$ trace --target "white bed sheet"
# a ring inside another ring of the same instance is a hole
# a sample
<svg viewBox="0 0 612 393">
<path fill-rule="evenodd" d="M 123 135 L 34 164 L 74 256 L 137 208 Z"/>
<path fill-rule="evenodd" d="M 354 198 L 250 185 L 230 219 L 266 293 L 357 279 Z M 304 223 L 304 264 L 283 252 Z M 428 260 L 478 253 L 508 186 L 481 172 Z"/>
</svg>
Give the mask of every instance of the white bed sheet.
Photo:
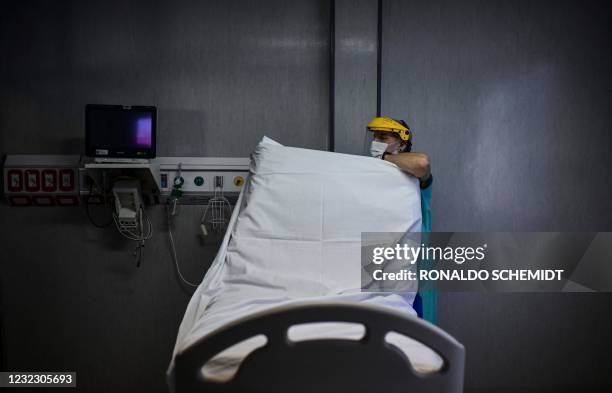
<svg viewBox="0 0 612 393">
<path fill-rule="evenodd" d="M 373 158 L 287 147 L 264 137 L 252 156 L 249 178 L 239 198 L 217 257 L 190 301 L 180 327 L 169 371 L 169 381 L 171 385 L 174 356 L 214 330 L 247 314 L 283 304 L 310 300 L 337 300 L 373 303 L 415 315 L 412 305 L 416 289 L 398 294 L 361 292 L 361 232 L 418 232 L 421 228 L 420 195 L 418 180 L 404 173 L 391 163 Z"/>
</svg>

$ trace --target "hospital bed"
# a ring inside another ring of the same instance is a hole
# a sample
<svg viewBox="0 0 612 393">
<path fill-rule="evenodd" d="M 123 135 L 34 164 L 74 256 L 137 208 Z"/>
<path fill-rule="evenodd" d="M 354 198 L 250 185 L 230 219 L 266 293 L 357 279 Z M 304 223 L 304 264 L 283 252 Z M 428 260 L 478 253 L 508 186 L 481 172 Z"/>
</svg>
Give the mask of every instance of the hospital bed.
<svg viewBox="0 0 612 393">
<path fill-rule="evenodd" d="M 239 197 L 217 257 L 190 301 L 179 331 L 168 375 L 169 387 L 177 392 L 237 392 L 250 391 L 273 392 L 461 392 L 463 387 L 464 347 L 442 330 L 418 318 L 411 306 L 417 289 L 396 293 L 363 291 L 360 261 L 361 232 L 414 232 L 420 230 L 419 190 L 417 182 L 386 162 L 369 158 L 285 147 L 265 138 L 253 154 L 249 178 Z M 396 198 L 415 202 L 398 211 Z"/>
</svg>

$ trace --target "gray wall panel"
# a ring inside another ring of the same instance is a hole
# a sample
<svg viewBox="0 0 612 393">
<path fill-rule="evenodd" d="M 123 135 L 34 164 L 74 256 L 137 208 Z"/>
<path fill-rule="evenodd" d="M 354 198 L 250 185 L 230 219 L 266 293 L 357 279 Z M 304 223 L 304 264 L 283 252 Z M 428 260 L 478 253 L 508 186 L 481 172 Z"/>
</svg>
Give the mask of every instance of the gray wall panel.
<svg viewBox="0 0 612 393">
<path fill-rule="evenodd" d="M 606 230 L 612 226 L 612 180 L 607 174 L 612 162 L 608 153 L 612 140 L 608 113 L 612 80 L 608 71 L 612 65 L 612 57 L 606 49 L 607 17 L 601 11 L 603 6 L 591 1 L 588 6 L 564 2 L 517 2 L 441 1 L 428 3 L 397 1 L 384 1 L 382 108 L 386 114 L 407 119 L 415 132 L 415 148 L 430 153 L 436 180 L 436 191 L 433 202 L 436 211 L 435 230 Z M 588 195 L 575 190 L 589 189 Z"/>
<path fill-rule="evenodd" d="M 0 148 L 11 153 L 80 152 L 83 133 L 83 108 L 86 103 L 125 103 L 158 105 L 158 155 L 246 156 L 264 134 L 293 145 L 314 148 L 326 148 L 328 127 L 329 29 L 329 12 L 326 2 L 318 1 L 190 1 L 154 3 L 134 0 L 96 2 L 86 1 L 36 2 L 7 6 L 2 15 L 2 51 L 4 59 L 1 78 L 4 87 L 0 95 L 0 128 L 11 131 L 3 133 Z"/>
<path fill-rule="evenodd" d="M 143 253 L 144 259 L 140 268 L 136 268 L 132 253 L 135 243 L 124 241 L 113 227 L 104 230 L 93 227 L 79 208 L 15 208 L 0 206 L 2 222 L 11 224 L 11 231 L 3 230 L 1 242 L 3 253 L 0 285 L 2 293 L 5 370 L 77 371 L 78 392 L 166 392 L 165 374 L 181 320 L 192 290 L 181 286 L 171 257 L 166 234 L 165 211 L 160 207 L 148 208 L 148 212 L 154 224 L 154 237 L 148 241 Z M 182 272 L 191 282 L 201 279 L 216 253 L 221 238 L 215 234 L 202 241 L 197 231 L 201 212 L 199 207 L 182 206 L 174 234 Z M 95 214 L 102 223 L 103 214 Z"/>
<path fill-rule="evenodd" d="M 583 2 L 440 1 L 428 2 L 383 0 L 383 41 L 382 114 L 405 118 L 414 130 L 415 150 L 430 154 L 435 183 L 432 204 L 434 230 L 447 231 L 612 230 L 612 197 L 610 116 L 612 55 L 609 49 L 609 2 Z M 440 324 L 467 346 L 466 386 L 468 390 L 535 391 L 584 391 L 587 385 L 610 386 L 608 371 L 612 366 L 607 349 L 611 347 L 612 318 L 609 313 L 612 298 L 607 294 L 441 294 L 439 308 Z"/>
<path fill-rule="evenodd" d="M 376 114 L 377 68 L 377 34 L 378 0 L 335 0 L 335 101 L 334 119 L 335 151 L 343 153 L 363 154 L 366 125 Z"/>
</svg>

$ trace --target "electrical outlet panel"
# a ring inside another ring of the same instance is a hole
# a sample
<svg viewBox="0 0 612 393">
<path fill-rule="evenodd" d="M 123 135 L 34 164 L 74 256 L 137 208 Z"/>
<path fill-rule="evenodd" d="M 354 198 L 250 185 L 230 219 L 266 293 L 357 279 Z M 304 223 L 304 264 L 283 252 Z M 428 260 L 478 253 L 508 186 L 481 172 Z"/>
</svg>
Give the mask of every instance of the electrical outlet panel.
<svg viewBox="0 0 612 393">
<path fill-rule="evenodd" d="M 157 157 L 160 167 L 160 189 L 163 196 L 169 196 L 172 191 L 177 178 L 182 178 L 181 192 L 182 190 L 181 202 L 187 204 L 206 204 L 211 196 L 216 192 L 221 192 L 229 198 L 235 200 L 245 184 L 249 172 L 250 158 L 234 158 L 222 157 L 218 158 L 206 157 Z"/>
<path fill-rule="evenodd" d="M 41 187 L 43 191 L 48 192 L 53 192 L 57 190 L 57 169 L 45 169 L 41 171 Z"/>
<path fill-rule="evenodd" d="M 79 165 L 80 156 L 74 155 L 62 156 L 58 155 L 7 155 L 4 165 L 4 192 L 7 202 L 14 206 L 52 206 L 59 205 L 64 206 L 78 204 L 78 189 L 76 181 L 76 175 Z"/>
<path fill-rule="evenodd" d="M 145 164 L 138 165 L 111 163 L 93 163 L 81 162 L 80 156 L 26 155 L 7 155 L 4 167 L 4 187 L 6 200 L 13 206 L 61 206 L 74 205 L 91 193 L 99 193 L 98 187 L 105 182 L 97 176 L 106 171 L 131 169 L 138 170 Z M 158 157 L 149 161 L 146 165 L 151 185 L 157 187 L 155 201 L 164 203 L 166 198 L 171 194 L 177 177 L 182 178 L 181 193 L 181 203 L 192 204 L 206 204 L 211 196 L 220 191 L 231 200 L 235 200 L 245 185 L 249 173 L 250 159 L 245 157 L 241 158 L 223 157 Z"/>
<path fill-rule="evenodd" d="M 221 190 L 225 193 L 239 193 L 244 184 L 248 171 L 230 171 L 224 172 L 218 171 L 188 170 L 182 170 L 180 176 L 184 179 L 182 187 L 183 192 L 204 193 L 214 193 L 215 189 Z M 173 187 L 173 180 L 179 176 L 178 171 L 170 171 L 161 172 L 161 177 L 162 181 L 160 185 L 161 192 L 171 191 Z"/>
</svg>

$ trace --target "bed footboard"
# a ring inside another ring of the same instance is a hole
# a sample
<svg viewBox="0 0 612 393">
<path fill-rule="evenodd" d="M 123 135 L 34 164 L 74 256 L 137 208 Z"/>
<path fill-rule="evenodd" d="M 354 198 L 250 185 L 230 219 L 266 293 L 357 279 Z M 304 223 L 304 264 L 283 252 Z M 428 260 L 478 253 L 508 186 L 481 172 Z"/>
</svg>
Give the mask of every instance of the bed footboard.
<svg viewBox="0 0 612 393">
<path fill-rule="evenodd" d="M 444 331 L 429 323 L 389 308 L 360 303 L 346 302 L 305 302 L 297 305 L 282 306 L 246 316 L 223 327 L 203 338 L 176 356 L 175 372 L 177 392 L 418 392 L 463 392 L 464 347 Z M 230 346 L 261 334 L 266 335 L 267 343 L 247 356 L 232 379 L 226 382 L 216 382 L 203 377 L 202 368 L 207 361 Z M 365 336 L 359 340 L 326 339 L 294 342 L 288 338 L 288 329 L 295 325 L 322 322 L 346 322 L 362 324 L 365 328 Z M 444 361 L 443 367 L 436 373 L 423 375 L 416 372 L 405 355 L 395 347 L 386 342 L 385 338 L 388 332 L 396 332 L 412 338 L 433 349 Z"/>
</svg>

